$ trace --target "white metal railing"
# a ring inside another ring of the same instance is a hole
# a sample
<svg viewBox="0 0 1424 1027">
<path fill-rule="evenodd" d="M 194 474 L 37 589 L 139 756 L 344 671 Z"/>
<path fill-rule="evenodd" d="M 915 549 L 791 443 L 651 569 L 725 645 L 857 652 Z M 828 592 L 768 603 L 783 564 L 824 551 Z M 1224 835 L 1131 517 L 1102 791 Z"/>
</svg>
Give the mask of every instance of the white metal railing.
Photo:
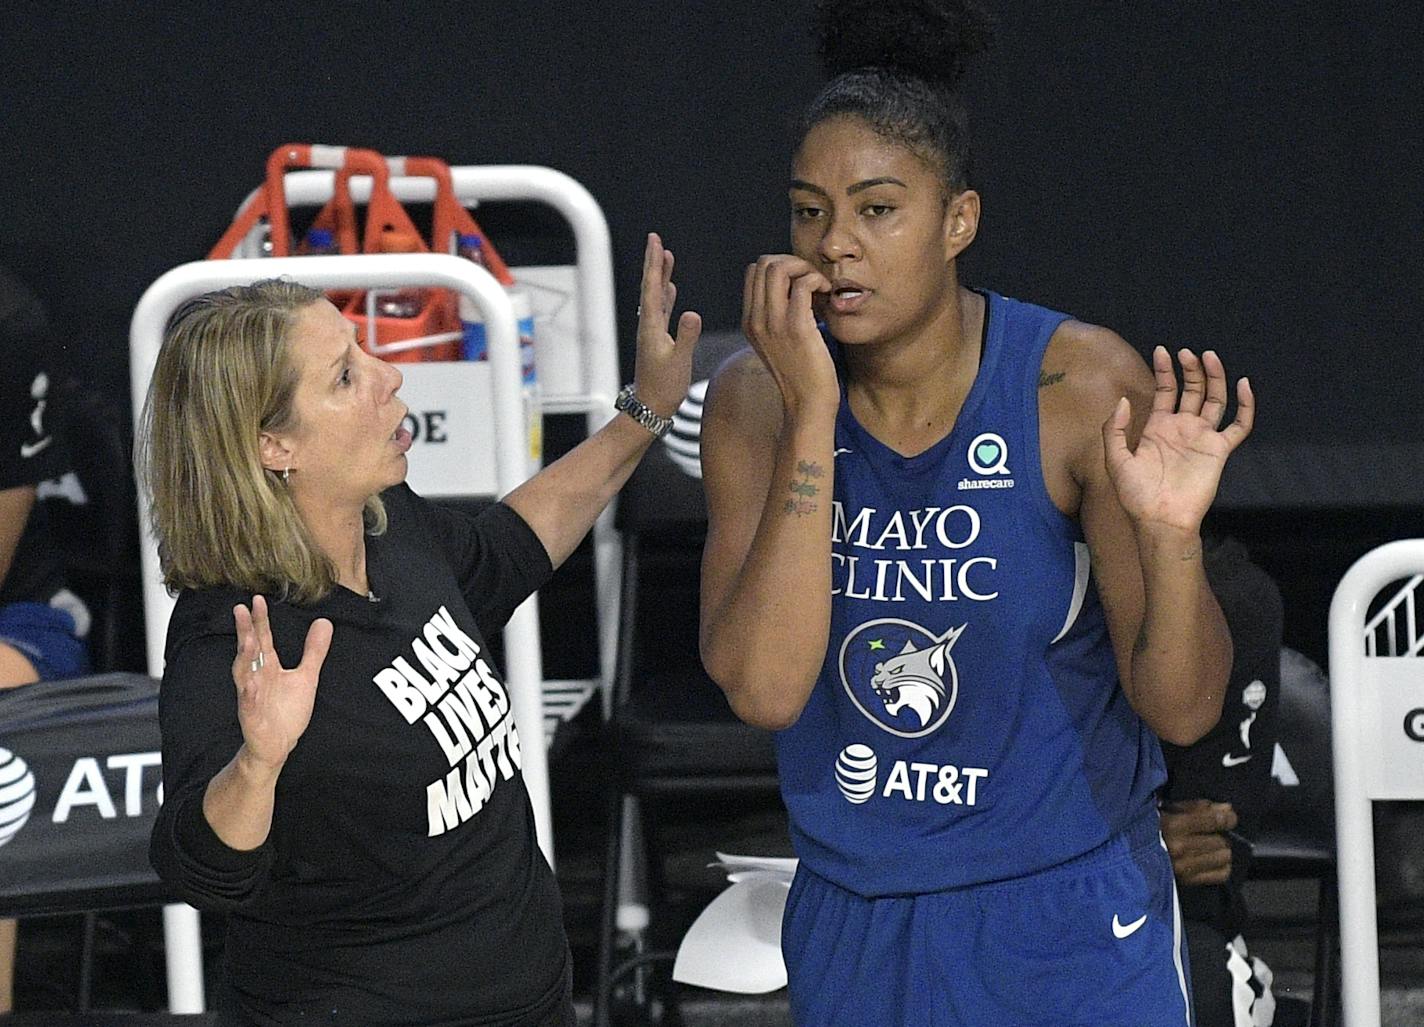
<svg viewBox="0 0 1424 1027">
<path fill-rule="evenodd" d="M 1372 803 L 1379 800 L 1424 799 L 1424 666 L 1418 637 L 1414 594 L 1424 577 L 1424 538 L 1388 543 L 1365 555 L 1346 572 L 1334 594 L 1329 619 L 1330 679 L 1334 768 L 1343 1010 L 1347 1027 L 1378 1027 L 1381 1021 Z M 1385 587 L 1404 579 L 1408 582 L 1372 617 L 1368 610 Z M 1317 988 L 1328 987 L 1328 982 L 1314 982 Z"/>
<path fill-rule="evenodd" d="M 576 180 L 558 170 L 536 165 L 468 165 L 450 167 L 454 193 L 461 203 L 472 207 L 481 202 L 534 202 L 550 206 L 564 218 L 574 235 L 579 345 L 568 361 L 546 362 L 540 357 L 541 405 L 546 412 L 587 412 L 587 434 L 592 434 L 610 418 L 612 400 L 620 388 L 611 237 L 605 216 L 594 197 Z M 614 528 L 614 504 L 610 504 L 593 528 L 595 579 L 610 598 L 601 598 L 598 613 L 600 677 L 605 697 L 611 695 L 617 640 L 617 598 L 621 593 L 621 544 Z M 287 173 L 283 187 L 289 207 L 323 205 L 332 195 L 336 173 L 330 170 L 306 170 Z M 405 177 L 402 157 L 389 157 L 391 194 L 403 202 L 432 202 L 435 196 L 435 182 L 429 177 Z M 368 202 L 372 184 L 368 176 L 353 175 L 348 182 L 354 202 Z M 238 252 L 259 257 L 260 244 L 254 234 Z M 255 188 L 239 208 L 238 214 L 259 195 Z"/>
<path fill-rule="evenodd" d="M 1417 629 L 1416 610 L 1416 590 L 1424 579 L 1424 575 L 1416 575 L 1364 626 L 1364 633 L 1367 656 L 1417 656 L 1424 648 L 1424 641 Z M 1384 652 L 1380 651 L 1380 632 L 1384 633 Z M 1400 626 L 1402 616 L 1404 645 L 1400 644 Z"/>
</svg>

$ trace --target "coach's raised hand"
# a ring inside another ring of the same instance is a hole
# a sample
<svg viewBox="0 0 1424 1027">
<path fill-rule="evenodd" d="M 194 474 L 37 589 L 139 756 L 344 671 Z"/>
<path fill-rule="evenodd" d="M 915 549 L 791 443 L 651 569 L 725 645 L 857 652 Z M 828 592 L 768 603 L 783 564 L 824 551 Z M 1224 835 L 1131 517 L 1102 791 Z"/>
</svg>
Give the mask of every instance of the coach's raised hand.
<svg viewBox="0 0 1424 1027">
<path fill-rule="evenodd" d="M 289 670 L 282 667 L 275 651 L 265 597 L 258 595 L 253 598 L 251 609 L 241 603 L 233 608 L 238 644 L 232 672 L 238 699 L 238 717 L 242 729 L 246 756 L 266 768 L 280 769 L 310 721 L 319 673 L 330 647 L 333 630 L 331 622 L 323 618 L 314 621 L 309 630 L 301 663 Z"/>
<path fill-rule="evenodd" d="M 289 755 L 310 723 L 320 669 L 330 648 L 333 630 L 330 620 L 316 619 L 309 629 L 301 662 L 291 670 L 283 668 L 275 652 L 265 598 L 259 595 L 253 598 L 251 609 L 239 603 L 233 610 L 238 643 L 232 671 L 237 693 L 237 711 L 244 742 L 231 761 L 209 782 L 203 801 L 204 815 L 219 838 L 232 849 L 253 850 L 265 841 L 270 830 L 277 778 Z"/>
</svg>

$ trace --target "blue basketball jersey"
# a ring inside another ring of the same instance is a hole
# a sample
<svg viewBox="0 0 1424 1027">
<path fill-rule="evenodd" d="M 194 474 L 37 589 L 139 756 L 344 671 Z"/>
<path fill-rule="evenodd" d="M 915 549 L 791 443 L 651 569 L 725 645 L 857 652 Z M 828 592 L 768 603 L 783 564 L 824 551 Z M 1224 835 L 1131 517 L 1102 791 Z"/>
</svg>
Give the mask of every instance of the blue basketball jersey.
<svg viewBox="0 0 1424 1027">
<path fill-rule="evenodd" d="M 1166 776 L 1158 743 L 1130 706 L 1122 688 L 1079 525 L 1054 507 L 1043 480 L 1039 442 L 1038 377 L 1048 339 L 1068 316 L 989 293 L 980 370 L 950 434 L 921 454 L 905 458 L 861 428 L 843 395 L 836 426 L 830 639 L 821 674 L 798 721 L 776 737 L 781 784 L 797 853 L 811 871 L 865 897 L 922 893 L 1027 875 L 1075 859 L 1155 813 L 1154 794 Z"/>
</svg>

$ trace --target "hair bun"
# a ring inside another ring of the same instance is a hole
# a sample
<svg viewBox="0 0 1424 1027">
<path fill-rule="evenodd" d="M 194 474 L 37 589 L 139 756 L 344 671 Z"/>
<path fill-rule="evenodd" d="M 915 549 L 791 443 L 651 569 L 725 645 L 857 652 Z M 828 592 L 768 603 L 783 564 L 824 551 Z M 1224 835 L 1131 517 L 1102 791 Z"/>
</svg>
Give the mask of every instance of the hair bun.
<svg viewBox="0 0 1424 1027">
<path fill-rule="evenodd" d="M 818 0 L 816 7 L 818 50 L 828 75 L 834 77 L 845 72 L 873 66 L 903 71 L 936 85 L 953 88 L 964 75 L 968 59 L 988 49 L 993 36 L 993 20 L 985 10 L 972 0 Z"/>
</svg>

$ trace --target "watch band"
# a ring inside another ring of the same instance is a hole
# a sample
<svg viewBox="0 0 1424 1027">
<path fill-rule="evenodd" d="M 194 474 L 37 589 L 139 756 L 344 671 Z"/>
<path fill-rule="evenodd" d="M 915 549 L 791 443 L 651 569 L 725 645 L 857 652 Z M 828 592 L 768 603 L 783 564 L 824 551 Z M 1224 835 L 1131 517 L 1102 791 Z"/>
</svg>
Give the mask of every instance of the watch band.
<svg viewBox="0 0 1424 1027">
<path fill-rule="evenodd" d="M 614 402 L 615 409 L 627 414 L 640 425 L 659 439 L 666 435 L 673 423 L 672 418 L 658 415 L 638 398 L 632 384 L 627 384 L 619 392 Z"/>
</svg>

